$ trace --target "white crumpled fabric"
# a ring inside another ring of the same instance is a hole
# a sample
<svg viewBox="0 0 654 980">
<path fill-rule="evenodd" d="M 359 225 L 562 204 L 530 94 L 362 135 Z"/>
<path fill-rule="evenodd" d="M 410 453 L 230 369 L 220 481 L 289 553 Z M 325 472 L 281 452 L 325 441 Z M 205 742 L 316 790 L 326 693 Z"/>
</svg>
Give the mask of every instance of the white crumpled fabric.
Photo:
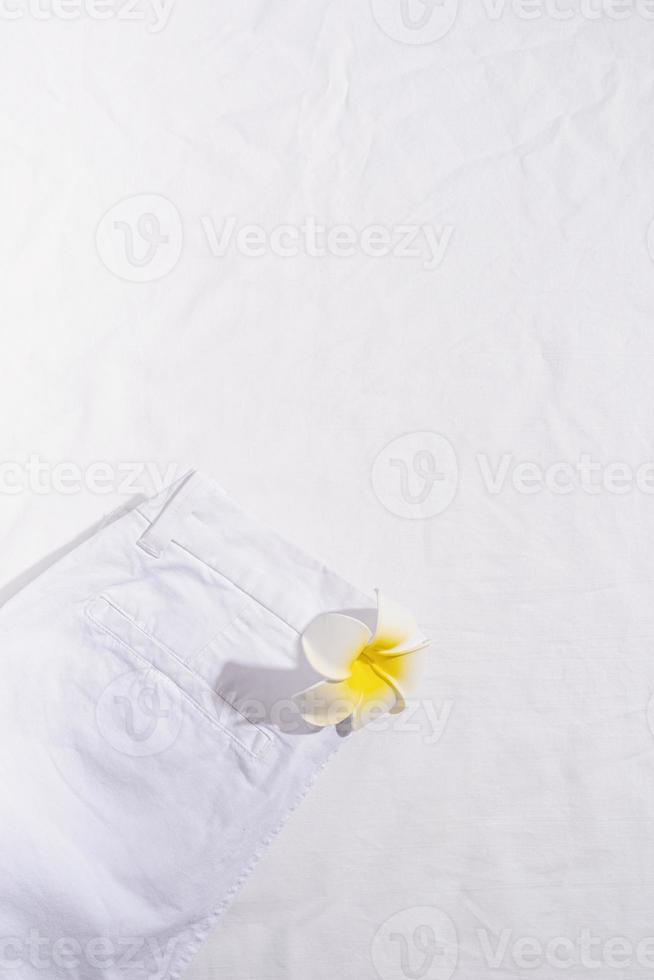
<svg viewBox="0 0 654 980">
<path fill-rule="evenodd" d="M 651 972 L 654 758 L 649 706 L 654 684 L 652 577 L 654 269 L 651 259 L 654 29 L 646 3 L 467 3 L 427 6 L 390 0 L 176 3 L 171 9 L 137 5 L 130 20 L 118 0 L 109 19 L 24 16 L 3 21 L 0 33 L 0 156 L 3 379 L 0 394 L 3 434 L 0 506 L 0 572 L 7 596 L 44 560 L 139 490 L 150 491 L 169 466 L 177 475 L 193 464 L 213 474 L 242 505 L 365 590 L 378 586 L 411 609 L 433 644 L 416 709 L 349 741 L 266 857 L 188 975 L 193 980 L 374 980 L 504 977 L 644 977 Z M 64 462 L 84 477 L 95 463 L 110 464 L 110 479 L 64 492 L 52 469 Z M 129 462 L 157 464 L 126 485 L 119 468 Z M 344 226 L 318 254 L 315 225 Z M 25 474 L 32 455 L 48 465 L 37 482 Z"/>
</svg>

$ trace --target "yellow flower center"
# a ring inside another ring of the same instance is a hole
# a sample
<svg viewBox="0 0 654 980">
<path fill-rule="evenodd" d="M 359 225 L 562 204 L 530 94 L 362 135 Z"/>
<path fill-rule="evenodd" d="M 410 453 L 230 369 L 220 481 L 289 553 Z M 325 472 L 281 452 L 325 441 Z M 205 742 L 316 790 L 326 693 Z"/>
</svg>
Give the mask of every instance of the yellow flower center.
<svg viewBox="0 0 654 980">
<path fill-rule="evenodd" d="M 401 666 L 402 657 L 392 658 L 382 656 L 372 647 L 367 647 L 355 660 L 352 665 L 350 675 L 346 683 L 355 696 L 361 697 L 366 701 L 384 698 L 388 693 L 388 687 L 394 687 L 394 680 L 400 680 L 402 671 Z"/>
</svg>

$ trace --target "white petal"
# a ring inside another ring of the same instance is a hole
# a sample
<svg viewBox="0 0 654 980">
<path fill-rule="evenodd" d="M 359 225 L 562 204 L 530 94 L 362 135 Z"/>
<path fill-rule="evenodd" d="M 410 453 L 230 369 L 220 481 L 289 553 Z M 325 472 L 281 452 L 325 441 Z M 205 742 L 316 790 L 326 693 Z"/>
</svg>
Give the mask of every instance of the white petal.
<svg viewBox="0 0 654 980">
<path fill-rule="evenodd" d="M 376 648 L 375 652 L 382 657 L 388 657 L 405 656 L 410 654 L 417 653 L 427 648 L 431 645 L 431 640 L 424 638 L 421 634 L 404 643 L 388 649 Z"/>
<path fill-rule="evenodd" d="M 384 657 L 382 663 L 374 663 L 373 670 L 393 688 L 397 696 L 396 704 L 390 709 L 393 713 L 399 713 L 407 708 L 407 702 L 417 694 L 422 676 L 423 676 L 427 659 L 427 648 L 425 647 L 418 651 L 394 657 Z"/>
<path fill-rule="evenodd" d="M 415 619 L 409 611 L 377 590 L 378 607 L 377 626 L 371 642 L 379 650 L 387 649 L 404 648 L 420 635 L 419 629 Z"/>
<path fill-rule="evenodd" d="M 326 613 L 318 616 L 312 621 L 302 635 L 302 644 L 307 659 L 313 668 L 324 677 L 336 681 L 345 680 L 350 674 L 351 665 L 370 641 L 372 632 L 364 623 L 350 616 L 340 613 Z"/>
<path fill-rule="evenodd" d="M 387 713 L 396 713 L 397 695 L 394 687 L 387 685 L 384 694 L 371 699 L 363 698 L 352 714 L 351 726 L 353 730 L 359 730 L 370 722 L 378 719 L 380 715 Z"/>
<path fill-rule="evenodd" d="M 347 683 L 339 683 L 321 682 L 295 695 L 294 699 L 304 720 L 317 727 L 324 727 L 338 724 L 350 716 L 356 709 L 361 700 L 361 695 L 357 695 Z"/>
</svg>

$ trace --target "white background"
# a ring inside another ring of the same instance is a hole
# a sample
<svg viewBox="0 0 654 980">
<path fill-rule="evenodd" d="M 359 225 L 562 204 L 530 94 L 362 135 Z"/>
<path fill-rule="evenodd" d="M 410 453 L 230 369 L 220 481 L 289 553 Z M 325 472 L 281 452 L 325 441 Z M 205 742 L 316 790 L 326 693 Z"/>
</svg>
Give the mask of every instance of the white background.
<svg viewBox="0 0 654 980">
<path fill-rule="evenodd" d="M 412 608 L 435 643 L 422 703 L 405 725 L 350 741 L 265 859 L 188 975 L 194 980 L 440 980 L 514 976 L 637 977 L 651 974 L 654 898 L 654 743 L 647 716 L 654 685 L 654 468 L 654 268 L 647 241 L 654 208 L 654 12 L 644 4 L 460 2 L 428 7 L 414 0 L 368 0 L 178 0 L 157 15 L 151 6 L 86 8 L 5 0 L 0 26 L 0 267 L 2 298 L 0 575 L 8 593 L 32 566 L 139 491 L 157 490 L 151 471 L 124 485 L 124 464 L 152 462 L 160 474 L 196 466 L 213 475 L 244 506 L 367 591 L 377 585 Z M 266 237 L 261 255 L 233 240 L 224 255 L 212 255 L 210 228 L 219 236 L 230 215 L 238 228 L 291 226 L 297 254 L 285 255 Z M 379 224 L 395 239 L 403 227 L 428 227 L 445 248 L 433 263 L 421 231 L 416 255 L 372 254 L 366 230 Z M 317 224 L 349 226 L 355 254 L 307 254 L 302 229 L 311 215 Z M 59 463 L 78 468 L 84 487 L 61 492 Z M 86 478 L 97 462 L 114 468 L 106 494 Z"/>
</svg>

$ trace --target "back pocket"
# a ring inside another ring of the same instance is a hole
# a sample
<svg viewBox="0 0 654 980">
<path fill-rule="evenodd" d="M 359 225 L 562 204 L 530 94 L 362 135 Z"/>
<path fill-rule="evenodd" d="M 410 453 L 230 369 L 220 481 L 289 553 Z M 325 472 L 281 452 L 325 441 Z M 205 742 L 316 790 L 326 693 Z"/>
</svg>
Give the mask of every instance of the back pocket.
<svg viewBox="0 0 654 980">
<path fill-rule="evenodd" d="M 165 683 L 172 684 L 181 694 L 190 707 L 200 723 L 212 726 L 216 733 L 231 740 L 234 745 L 254 758 L 259 757 L 272 742 L 272 736 L 245 717 L 228 701 L 214 690 L 175 653 L 160 641 L 149 634 L 105 596 L 97 596 L 86 607 L 87 616 L 96 628 L 112 639 L 121 652 L 127 652 L 140 668 L 155 671 Z"/>
</svg>

